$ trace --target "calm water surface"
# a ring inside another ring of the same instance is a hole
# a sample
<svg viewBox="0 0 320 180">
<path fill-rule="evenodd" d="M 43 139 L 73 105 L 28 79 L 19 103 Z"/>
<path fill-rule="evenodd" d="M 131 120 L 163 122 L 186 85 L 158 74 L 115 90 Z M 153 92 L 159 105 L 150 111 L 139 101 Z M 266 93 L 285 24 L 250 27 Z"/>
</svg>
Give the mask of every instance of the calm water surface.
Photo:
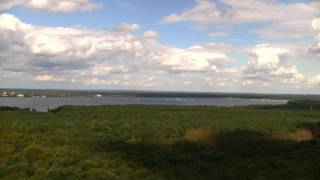
<svg viewBox="0 0 320 180">
<path fill-rule="evenodd" d="M 236 106 L 259 105 L 275 105 L 286 104 L 288 100 L 277 100 L 255 99 L 226 98 L 173 98 L 141 97 L 140 98 L 134 97 L 115 97 L 93 98 L 69 97 L 52 97 L 44 98 L 32 97 L 28 98 L 2 97 L 0 99 L 0 106 L 8 106 L 24 108 L 30 108 L 34 109 L 38 111 L 46 111 L 49 109 L 53 109 L 65 105 L 124 105 L 133 104 L 156 105 L 186 105 L 190 106 L 195 105 L 205 105 L 214 106 L 229 107 Z"/>
</svg>

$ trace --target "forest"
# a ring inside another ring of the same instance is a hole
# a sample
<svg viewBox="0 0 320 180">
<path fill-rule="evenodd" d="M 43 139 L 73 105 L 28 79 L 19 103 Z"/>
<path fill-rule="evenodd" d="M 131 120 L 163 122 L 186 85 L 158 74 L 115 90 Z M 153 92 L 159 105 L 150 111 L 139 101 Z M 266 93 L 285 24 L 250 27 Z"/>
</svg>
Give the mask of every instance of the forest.
<svg viewBox="0 0 320 180">
<path fill-rule="evenodd" d="M 256 106 L 227 108 L 204 106 L 156 106 L 136 105 L 114 106 L 63 106 L 49 112 L 31 112 L 17 108 L 0 107 L 0 179 L 150 179 L 280 179 L 320 179 L 320 103 L 316 101 L 301 101 L 290 101 L 287 105 L 273 106 Z"/>
</svg>

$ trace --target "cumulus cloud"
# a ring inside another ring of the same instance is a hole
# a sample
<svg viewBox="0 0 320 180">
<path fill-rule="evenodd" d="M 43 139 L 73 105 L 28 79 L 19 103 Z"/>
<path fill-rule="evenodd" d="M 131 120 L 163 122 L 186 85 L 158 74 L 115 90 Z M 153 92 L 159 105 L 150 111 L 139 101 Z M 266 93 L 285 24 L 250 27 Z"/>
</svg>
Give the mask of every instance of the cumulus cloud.
<svg viewBox="0 0 320 180">
<path fill-rule="evenodd" d="M 305 37 L 306 35 L 310 35 L 310 21 L 319 13 L 319 2 L 307 3 L 283 3 L 278 0 L 273 1 L 265 0 L 248 0 L 244 1 L 234 0 L 220 0 L 218 5 L 218 1 L 206 0 L 198 0 L 195 6 L 189 9 L 187 9 L 179 13 L 172 14 L 162 19 L 160 23 L 169 24 L 181 22 L 191 22 L 201 27 L 213 25 L 224 26 L 228 25 L 230 26 L 242 24 L 257 23 L 269 23 L 270 25 L 265 29 L 261 29 L 252 31 L 259 34 L 264 37 L 282 38 L 285 33 L 287 37 L 296 38 Z"/>
<path fill-rule="evenodd" d="M 312 21 L 312 26 L 315 31 L 319 33 L 318 34 L 315 40 L 316 40 L 316 43 L 311 49 L 312 52 L 320 55 L 320 18 L 317 18 Z"/>
<path fill-rule="evenodd" d="M 308 80 L 308 83 L 312 85 L 313 86 L 320 84 L 320 75 L 316 75 L 318 76 L 313 77 Z"/>
<path fill-rule="evenodd" d="M 140 28 L 140 26 L 138 24 L 134 23 L 135 24 L 126 23 L 122 23 L 120 24 L 113 29 L 113 31 L 118 32 L 123 32 L 125 33 L 139 30 Z"/>
<path fill-rule="evenodd" d="M 34 80 L 39 81 L 63 81 L 63 79 L 58 79 L 50 75 L 37 75 L 34 79 Z"/>
<path fill-rule="evenodd" d="M 258 45 L 251 50 L 251 58 L 246 66 L 244 66 L 242 70 L 243 76 L 246 79 L 264 82 L 272 83 L 276 86 L 278 84 L 284 85 L 286 86 L 290 85 L 305 86 L 313 86 L 307 83 L 308 79 L 298 70 L 296 65 L 292 64 L 288 57 L 292 53 L 290 49 L 286 49 L 279 47 L 275 47 L 271 45 L 267 44 Z"/>
<path fill-rule="evenodd" d="M 77 87 L 98 87 L 107 88 L 111 87 L 130 88 L 161 88 L 169 86 L 173 91 L 177 87 L 193 86 L 207 88 L 205 84 L 216 90 L 227 88 L 236 91 L 235 87 L 254 87 L 258 89 L 262 86 L 285 86 L 289 88 L 314 87 L 320 83 L 319 76 L 311 77 L 305 77 L 299 70 L 292 60 L 300 53 L 302 46 L 267 44 L 258 45 L 253 48 L 241 48 L 227 44 L 217 43 L 208 43 L 196 44 L 188 48 L 181 48 L 164 45 L 157 40 L 158 33 L 149 30 L 133 35 L 133 31 L 140 29 L 140 25 L 130 24 L 121 24 L 111 30 L 94 30 L 78 28 L 36 26 L 23 22 L 13 15 L 9 14 L 0 14 L 0 69 L 1 81 L 15 79 L 16 82 L 55 83 L 77 84 Z M 229 53 L 247 53 L 250 57 L 246 65 L 232 66 L 232 62 L 237 61 Z M 317 20 L 313 26 L 317 29 Z"/>
<path fill-rule="evenodd" d="M 213 71 L 223 64 L 228 62 L 230 58 L 225 53 L 212 49 L 200 46 L 196 46 L 184 49 L 167 46 L 160 43 L 156 40 L 157 33 L 152 31 L 146 31 L 139 35 L 134 36 L 130 32 L 138 28 L 139 25 L 122 24 L 111 31 L 103 30 L 95 30 L 76 28 L 34 26 L 23 22 L 13 15 L 3 13 L 0 17 L 0 38 L 1 60 L 2 58 L 0 72 L 8 73 L 13 71 L 24 73 L 23 77 L 38 81 L 54 81 L 84 82 L 87 84 L 116 84 L 115 82 L 126 85 L 138 85 L 145 84 L 144 87 L 152 85 L 154 78 L 150 79 L 150 74 L 157 72 L 172 73 Z M 134 77 L 132 81 L 139 81 L 142 83 L 128 83 L 131 77 Z"/>
<path fill-rule="evenodd" d="M 103 5 L 98 3 L 94 3 L 89 0 L 58 0 L 60 1 L 54 0 L 2 0 L 0 3 L 0 10 L 3 10 L 10 9 L 15 6 L 20 6 L 33 10 L 37 10 L 55 12 L 66 12 L 85 11 L 91 11 L 102 7 Z"/>
<path fill-rule="evenodd" d="M 146 38 L 150 38 L 153 39 L 157 37 L 158 37 L 158 33 L 154 31 L 149 31 L 151 30 L 144 32 L 142 36 L 142 37 Z"/>
<path fill-rule="evenodd" d="M 268 92 L 276 90 L 279 92 L 311 92 L 320 82 L 319 75 L 311 77 L 306 77 L 298 68 L 294 63 L 293 59 L 297 58 L 294 48 L 289 46 L 269 44 L 260 44 L 253 48 L 246 49 L 250 57 L 246 65 L 230 67 L 223 67 L 214 72 L 208 74 L 204 79 L 211 87 L 221 89 L 235 89 L 235 91 L 251 91 L 254 89 L 259 89 L 259 92 Z"/>
<path fill-rule="evenodd" d="M 312 26 L 314 30 L 320 31 L 320 18 L 316 18 L 318 19 L 314 19 L 312 22 Z"/>
<path fill-rule="evenodd" d="M 215 70 L 217 69 L 219 65 L 226 63 L 229 59 L 226 54 L 211 51 L 201 46 L 194 46 L 187 49 L 172 48 L 170 49 L 165 53 L 158 54 L 152 57 L 154 59 L 160 62 L 162 65 L 170 67 L 171 70 L 176 71 L 185 71 L 194 72 Z"/>
</svg>

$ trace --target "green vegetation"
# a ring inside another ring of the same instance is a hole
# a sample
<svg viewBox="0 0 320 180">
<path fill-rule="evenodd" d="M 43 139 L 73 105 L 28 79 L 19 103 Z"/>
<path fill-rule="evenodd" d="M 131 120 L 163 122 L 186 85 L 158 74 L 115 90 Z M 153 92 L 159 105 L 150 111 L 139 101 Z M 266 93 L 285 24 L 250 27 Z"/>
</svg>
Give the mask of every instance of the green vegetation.
<svg viewBox="0 0 320 180">
<path fill-rule="evenodd" d="M 13 111 L 20 112 L 24 112 L 35 111 L 30 109 L 31 108 L 24 108 L 12 107 L 0 106 L 0 112 L 3 111 Z"/>
<path fill-rule="evenodd" d="M 292 108 L 304 109 L 311 110 L 311 111 L 317 109 L 315 110 L 320 110 L 320 101 L 304 100 L 293 100 L 295 101 L 290 101 L 288 102 L 288 106 Z"/>
<path fill-rule="evenodd" d="M 0 179 L 146 179 L 272 179 L 320 179 L 320 143 L 318 139 L 320 134 L 320 110 L 300 107 L 301 102 L 294 101 L 294 105 L 281 106 L 222 108 L 202 106 L 189 107 L 169 106 L 101 106 L 82 107 L 65 106 L 48 113 L 14 111 L 9 109 L 0 112 Z"/>
</svg>

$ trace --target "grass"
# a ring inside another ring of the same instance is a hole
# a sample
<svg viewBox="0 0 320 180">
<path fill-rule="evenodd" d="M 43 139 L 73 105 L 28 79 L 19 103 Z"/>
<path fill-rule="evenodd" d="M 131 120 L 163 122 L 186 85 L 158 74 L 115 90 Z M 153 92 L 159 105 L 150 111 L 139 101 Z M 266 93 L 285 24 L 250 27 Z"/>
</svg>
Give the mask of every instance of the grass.
<svg viewBox="0 0 320 180">
<path fill-rule="evenodd" d="M 0 179 L 169 179 L 319 179 L 320 175 L 320 111 L 315 108 L 311 109 L 300 107 L 293 108 L 290 104 L 286 106 L 265 107 L 260 106 L 224 108 L 201 106 L 188 107 L 172 106 L 145 106 L 141 105 L 127 106 L 65 106 L 48 113 L 16 111 L 12 109 L 5 109 L 0 112 Z"/>
</svg>

